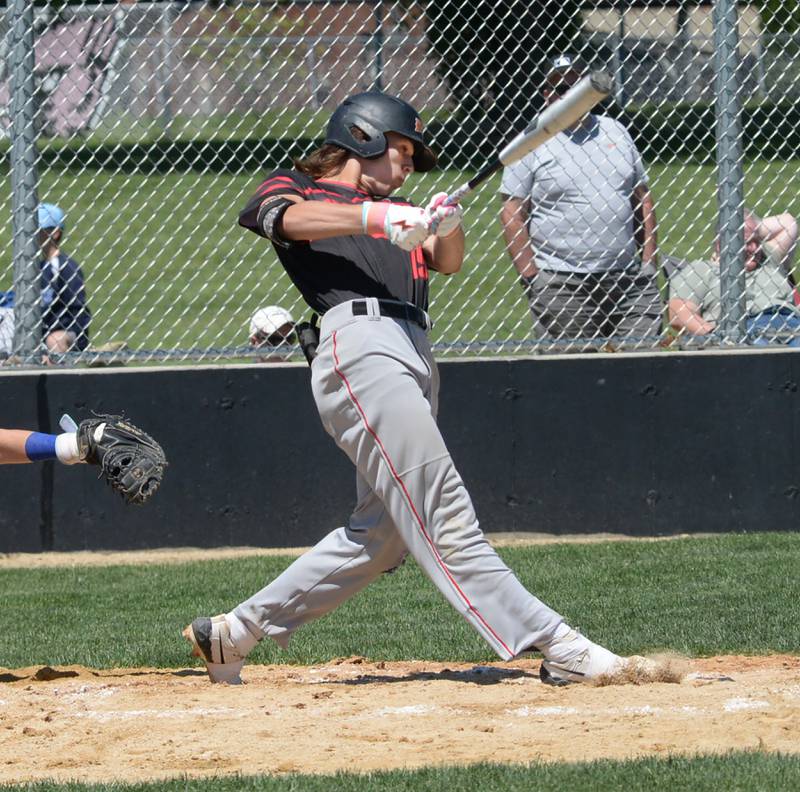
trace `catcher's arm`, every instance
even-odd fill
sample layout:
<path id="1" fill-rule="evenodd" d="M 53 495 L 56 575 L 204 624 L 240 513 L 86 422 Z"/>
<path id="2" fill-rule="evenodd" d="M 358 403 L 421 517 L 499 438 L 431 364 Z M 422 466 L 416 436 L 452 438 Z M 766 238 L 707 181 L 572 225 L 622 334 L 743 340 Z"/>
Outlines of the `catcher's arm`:
<path id="1" fill-rule="evenodd" d="M 56 460 L 68 465 L 80 462 L 75 432 L 63 426 L 64 433 L 56 435 L 21 429 L 0 429 L 0 464 L 20 464 Z"/>
<path id="2" fill-rule="evenodd" d="M 102 415 L 81 422 L 77 428 L 77 442 L 81 460 L 89 464 L 98 465 L 101 469 L 101 475 L 114 490 L 118 492 L 127 503 L 142 505 L 159 489 L 167 463 L 165 454 L 159 443 L 135 425 L 118 416 Z"/>
<path id="3" fill-rule="evenodd" d="M 0 429 L 0 464 L 15 464 L 28 463 L 33 461 L 26 451 L 26 443 L 33 433 L 29 430 L 7 429 Z"/>

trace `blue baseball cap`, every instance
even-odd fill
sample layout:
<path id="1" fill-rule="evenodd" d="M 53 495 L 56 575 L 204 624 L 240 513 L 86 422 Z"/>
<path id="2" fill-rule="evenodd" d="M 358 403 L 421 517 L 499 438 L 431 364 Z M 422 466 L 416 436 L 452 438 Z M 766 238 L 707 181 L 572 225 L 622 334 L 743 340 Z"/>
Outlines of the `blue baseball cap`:
<path id="1" fill-rule="evenodd" d="M 48 228 L 55 228 L 64 229 L 65 221 L 65 214 L 59 207 L 53 204 L 41 203 L 38 207 L 38 226 L 43 229 Z"/>

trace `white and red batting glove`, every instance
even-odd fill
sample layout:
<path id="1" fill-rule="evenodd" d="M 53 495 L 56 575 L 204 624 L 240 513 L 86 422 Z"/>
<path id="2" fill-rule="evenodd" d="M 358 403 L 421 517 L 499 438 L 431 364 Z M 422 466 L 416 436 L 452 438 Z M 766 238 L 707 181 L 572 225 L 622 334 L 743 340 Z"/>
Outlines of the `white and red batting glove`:
<path id="1" fill-rule="evenodd" d="M 461 226 L 463 213 L 462 207 L 458 204 L 447 206 L 442 205 L 448 194 L 443 191 L 434 195 L 428 205 L 427 210 L 431 217 L 432 222 L 432 226 L 431 230 L 439 237 L 446 237 L 453 233 Z"/>
<path id="2" fill-rule="evenodd" d="M 393 204 L 389 202 L 364 202 L 362 206 L 362 225 L 365 234 L 385 234 L 389 241 L 406 251 L 410 251 L 423 243 L 430 234 L 431 217 L 424 208 Z"/>

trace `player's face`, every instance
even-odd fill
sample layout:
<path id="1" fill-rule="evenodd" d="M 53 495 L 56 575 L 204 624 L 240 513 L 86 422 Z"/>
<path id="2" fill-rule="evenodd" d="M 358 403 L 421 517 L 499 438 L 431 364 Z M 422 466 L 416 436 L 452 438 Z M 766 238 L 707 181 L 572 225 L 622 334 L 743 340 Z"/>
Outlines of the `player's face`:
<path id="1" fill-rule="evenodd" d="M 362 166 L 362 179 L 370 192 L 375 195 L 387 195 L 402 186 L 406 179 L 414 170 L 413 160 L 414 146 L 411 140 L 399 134 L 392 132 L 386 132 L 387 149 L 381 157 L 370 160 L 364 160 Z"/>
<path id="2" fill-rule="evenodd" d="M 37 242 L 40 248 L 45 248 L 49 246 L 57 246 L 60 240 L 61 232 L 59 228 L 42 228 L 37 233 Z"/>

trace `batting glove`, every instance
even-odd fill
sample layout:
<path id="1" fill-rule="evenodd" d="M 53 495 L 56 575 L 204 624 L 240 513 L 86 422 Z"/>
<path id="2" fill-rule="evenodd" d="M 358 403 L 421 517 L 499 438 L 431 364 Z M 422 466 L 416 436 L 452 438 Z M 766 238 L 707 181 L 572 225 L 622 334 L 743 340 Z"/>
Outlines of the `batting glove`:
<path id="1" fill-rule="evenodd" d="M 389 241 L 404 250 L 410 251 L 422 244 L 430 234 L 431 218 L 427 210 L 417 207 L 398 205 L 387 202 L 364 202 L 362 210 L 362 225 L 365 234 L 385 234 Z"/>
<path id="2" fill-rule="evenodd" d="M 432 219 L 432 224 L 431 229 L 438 237 L 446 237 L 452 234 L 461 226 L 463 213 L 462 207 L 458 204 L 447 206 L 441 205 L 447 197 L 447 193 L 441 192 L 434 195 L 428 205 L 427 210 Z"/>

